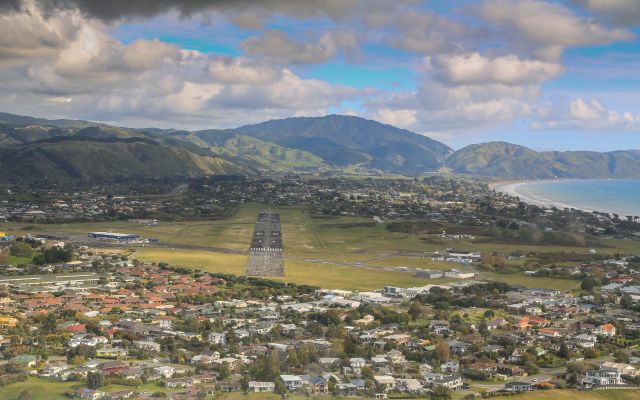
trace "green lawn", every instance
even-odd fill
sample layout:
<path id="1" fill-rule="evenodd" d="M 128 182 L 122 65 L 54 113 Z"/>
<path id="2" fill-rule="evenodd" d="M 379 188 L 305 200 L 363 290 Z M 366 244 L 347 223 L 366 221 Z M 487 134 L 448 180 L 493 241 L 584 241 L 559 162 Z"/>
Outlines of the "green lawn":
<path id="1" fill-rule="evenodd" d="M 28 264 L 32 263 L 33 259 L 32 257 L 26 257 L 8 256 L 6 261 L 8 264 L 16 266 L 22 264 Z"/>
<path id="2" fill-rule="evenodd" d="M 479 280 L 488 281 L 497 281 L 515 285 L 516 284 L 523 285 L 532 288 L 541 288 L 554 289 L 566 292 L 580 288 L 581 281 L 577 280 L 553 278 L 549 277 L 545 277 L 525 276 L 517 274 L 502 274 L 482 272 L 480 275 Z"/>
<path id="3" fill-rule="evenodd" d="M 4 400 L 16 400 L 23 390 L 28 390 L 34 400 L 44 399 L 49 400 L 66 400 L 70 399 L 64 394 L 84 386 L 82 382 L 63 382 L 31 377 L 27 381 L 13 384 L 0 388 L 0 398 Z M 572 390 L 551 390 L 532 392 L 508 397 L 518 400 L 573 400 L 577 399 L 584 400 L 635 400 L 639 398 L 640 391 L 621 390 L 580 391 Z M 250 394 L 246 396 L 241 393 L 217 393 L 215 399 L 232 400 L 252 399 L 259 400 L 280 400 L 281 396 L 274 394 Z M 170 391 L 155 383 L 151 383 L 138 387 L 132 387 L 116 385 L 106 386 L 100 390 L 107 392 L 111 392 L 128 389 L 147 392 L 165 392 Z M 295 395 L 291 395 L 286 397 L 297 399 L 303 397 Z"/>
<path id="4" fill-rule="evenodd" d="M 604 390 L 588 391 L 566 390 L 551 390 L 547 391 L 537 391 L 523 394 L 508 398 L 519 400 L 595 400 L 637 400 L 640 396 L 640 391 L 628 390 Z"/>
<path id="5" fill-rule="evenodd" d="M 65 395 L 66 392 L 74 391 L 86 385 L 82 382 L 66 382 L 32 377 L 28 377 L 27 381 L 12 384 L 4 387 L 0 387 L 0 399 L 7 400 L 16 400 L 23 390 L 29 390 L 32 399 L 61 400 L 67 400 L 70 398 Z M 101 389 L 102 391 L 109 392 L 131 389 L 148 392 L 167 392 L 167 389 L 155 383 L 149 383 L 138 387 L 134 387 L 118 385 L 109 385 Z"/>

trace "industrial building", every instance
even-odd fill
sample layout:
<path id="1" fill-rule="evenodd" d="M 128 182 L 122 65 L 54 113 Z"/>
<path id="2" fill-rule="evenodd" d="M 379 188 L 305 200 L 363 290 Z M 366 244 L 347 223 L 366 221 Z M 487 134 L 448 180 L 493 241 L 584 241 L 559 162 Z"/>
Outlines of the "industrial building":
<path id="1" fill-rule="evenodd" d="M 103 287 L 113 280 L 111 274 L 106 273 L 84 272 L 79 273 L 53 274 L 30 275 L 8 276 L 0 277 L 0 285 L 6 285 L 17 292 L 36 293 L 56 292 L 67 290 L 81 291 L 95 289 Z M 100 280 L 106 282 L 101 285 Z"/>
<path id="2" fill-rule="evenodd" d="M 282 246 L 282 238 L 279 212 L 264 211 L 259 213 L 258 220 L 256 224 L 250 247 L 248 260 L 245 271 L 247 276 L 284 276 L 284 262 Z"/>
<path id="3" fill-rule="evenodd" d="M 139 235 L 108 232 L 90 232 L 88 235 L 90 239 L 107 240 L 122 242 L 127 242 L 136 241 L 140 239 Z"/>

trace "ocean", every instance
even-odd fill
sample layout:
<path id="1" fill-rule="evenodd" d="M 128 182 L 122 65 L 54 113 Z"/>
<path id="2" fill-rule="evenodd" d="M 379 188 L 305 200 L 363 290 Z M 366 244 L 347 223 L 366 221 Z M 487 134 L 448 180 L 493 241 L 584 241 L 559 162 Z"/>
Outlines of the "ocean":
<path id="1" fill-rule="evenodd" d="M 540 181 L 507 183 L 496 186 L 496 190 L 515 196 L 519 196 L 522 201 L 532 204 L 549 206 L 553 205 L 559 208 L 569 207 L 592 211 L 616 213 L 623 217 L 628 215 L 640 216 L 640 180 L 557 180 L 555 181 Z"/>

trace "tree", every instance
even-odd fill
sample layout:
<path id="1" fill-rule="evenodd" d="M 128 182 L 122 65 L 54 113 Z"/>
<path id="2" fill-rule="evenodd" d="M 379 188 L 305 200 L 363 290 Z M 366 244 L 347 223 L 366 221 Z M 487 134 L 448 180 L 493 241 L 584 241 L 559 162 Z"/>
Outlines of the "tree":
<path id="1" fill-rule="evenodd" d="M 372 368 L 373 367 L 367 366 L 361 368 L 361 376 L 363 380 L 373 380 L 374 377 L 374 373 Z"/>
<path id="2" fill-rule="evenodd" d="M 580 376 L 584 375 L 589 367 L 587 364 L 581 363 L 571 363 L 567 365 L 567 371 L 568 377 L 567 382 L 571 384 L 576 384 Z"/>
<path id="3" fill-rule="evenodd" d="M 614 358 L 616 362 L 626 363 L 629 362 L 629 358 L 627 354 L 622 350 L 616 350 L 613 354 Z"/>
<path id="4" fill-rule="evenodd" d="M 485 335 L 489 333 L 488 328 L 488 326 L 485 320 L 481 320 L 478 325 L 478 330 L 481 334 Z"/>
<path id="5" fill-rule="evenodd" d="M 17 242 L 11 246 L 10 253 L 12 256 L 19 257 L 32 257 L 33 255 L 33 249 L 29 244 L 22 242 Z"/>
<path id="6" fill-rule="evenodd" d="M 450 355 L 450 348 L 448 344 L 444 341 L 441 340 L 436 343 L 436 354 L 439 360 L 442 361 L 446 361 L 449 359 Z"/>
<path id="7" fill-rule="evenodd" d="M 495 316 L 495 312 L 494 311 L 489 309 L 484 312 L 484 317 L 490 319 L 488 318 L 493 318 Z"/>
<path id="8" fill-rule="evenodd" d="M 293 348 L 292 348 L 288 350 L 287 358 L 287 362 L 288 366 L 293 367 L 299 367 L 300 363 L 297 355 L 297 351 Z"/>
<path id="9" fill-rule="evenodd" d="M 18 397 L 18 400 L 31 400 L 32 398 L 31 393 L 27 390 L 23 390 Z"/>
<path id="10" fill-rule="evenodd" d="M 424 310 L 424 306 L 418 301 L 414 301 L 409 308 L 408 312 L 411 317 L 414 321 L 416 320 L 423 314 Z"/>
<path id="11" fill-rule="evenodd" d="M 564 343 L 563 342 L 558 352 L 558 356 L 562 358 L 566 359 L 569 357 L 570 353 L 568 346 Z"/>
<path id="12" fill-rule="evenodd" d="M 284 395 L 286 391 L 286 389 L 283 382 L 279 379 L 276 379 L 275 382 L 275 387 L 274 389 L 275 393 L 282 395 Z"/>
<path id="13" fill-rule="evenodd" d="M 450 400 L 452 397 L 451 391 L 449 388 L 440 385 L 434 388 L 431 394 L 431 399 L 434 400 Z"/>
<path id="14" fill-rule="evenodd" d="M 624 294 L 621 298 L 620 303 L 623 308 L 628 309 L 632 309 L 634 305 L 634 301 L 632 297 L 628 294 Z"/>
<path id="15" fill-rule="evenodd" d="M 248 392 L 249 388 L 249 380 L 246 374 L 244 374 L 240 382 L 242 391 L 245 396 Z"/>
<path id="16" fill-rule="evenodd" d="M 221 380 L 226 380 L 231 374 L 231 372 L 228 363 L 225 361 L 220 364 L 217 370 L 219 374 Z"/>
<path id="17" fill-rule="evenodd" d="M 601 284 L 600 280 L 596 278 L 592 277 L 587 277 L 582 280 L 581 287 L 582 290 L 589 291 L 593 290 L 596 286 L 600 286 Z"/>
<path id="18" fill-rule="evenodd" d="M 104 376 L 102 373 L 98 372 L 89 372 L 87 375 L 87 386 L 91 389 L 98 389 L 104 386 L 105 385 L 105 381 Z"/>
<path id="19" fill-rule="evenodd" d="M 534 375 L 538 373 L 539 371 L 539 367 L 532 361 L 527 361 L 524 363 L 524 367 L 528 375 Z"/>
<path id="20" fill-rule="evenodd" d="M 335 377 L 333 376 L 331 376 L 328 382 L 328 389 L 330 393 L 334 396 L 336 396 L 339 394 L 339 390 L 337 386 L 337 382 Z"/>
<path id="21" fill-rule="evenodd" d="M 600 357 L 600 352 L 595 348 L 584 349 L 583 353 L 585 357 L 591 359 Z"/>

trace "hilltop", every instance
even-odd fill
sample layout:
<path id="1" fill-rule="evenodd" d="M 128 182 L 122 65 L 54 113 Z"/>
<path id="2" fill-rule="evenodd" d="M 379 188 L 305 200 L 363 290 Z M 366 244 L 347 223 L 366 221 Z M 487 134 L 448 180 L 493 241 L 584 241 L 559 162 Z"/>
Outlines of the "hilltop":
<path id="1" fill-rule="evenodd" d="M 474 144 L 455 151 L 443 143 L 407 130 L 354 116 L 330 115 L 322 117 L 299 117 L 268 121 L 233 129 L 185 130 L 149 128 L 136 129 L 78 120 L 51 120 L 0 113 L 0 153 L 3 178 L 37 180 L 45 176 L 51 180 L 83 179 L 115 179 L 119 177 L 139 177 L 198 176 L 220 174 L 353 173 L 397 174 L 411 176 L 443 170 L 459 174 L 520 179 L 579 178 L 640 178 L 640 150 L 625 150 L 602 153 L 589 151 L 552 151 L 538 152 L 523 146 L 504 142 Z"/>

